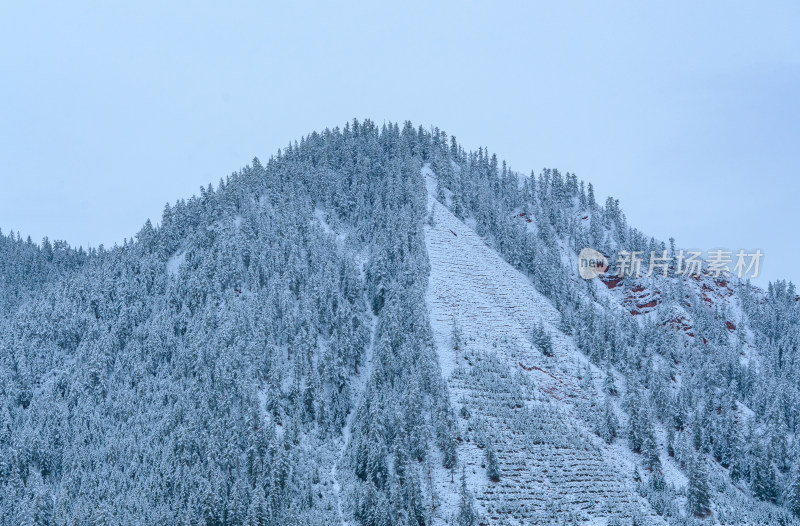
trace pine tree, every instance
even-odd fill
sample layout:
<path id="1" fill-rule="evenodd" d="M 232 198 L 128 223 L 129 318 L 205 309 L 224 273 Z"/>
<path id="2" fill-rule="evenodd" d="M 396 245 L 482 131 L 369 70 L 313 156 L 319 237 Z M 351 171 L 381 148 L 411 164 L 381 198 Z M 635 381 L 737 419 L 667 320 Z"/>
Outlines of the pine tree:
<path id="1" fill-rule="evenodd" d="M 598 418 L 597 431 L 599 436 L 606 442 L 611 444 L 618 435 L 619 422 L 612 404 L 608 396 L 604 398 L 603 410 L 599 413 Z"/>
<path id="2" fill-rule="evenodd" d="M 652 424 L 649 419 L 644 429 L 644 438 L 642 448 L 642 453 L 644 457 L 645 464 L 651 471 L 660 472 L 661 470 L 661 465 L 658 446 Z"/>
<path id="3" fill-rule="evenodd" d="M 689 484 L 687 496 L 690 512 L 696 516 L 704 516 L 708 514 L 710 503 L 710 494 L 707 477 L 708 477 L 702 458 L 695 456 L 690 463 L 688 475 Z"/>
<path id="4" fill-rule="evenodd" d="M 454 317 L 452 321 L 452 326 L 451 339 L 453 350 L 458 351 L 462 349 L 463 343 L 463 335 L 460 326 Z"/>
<path id="5" fill-rule="evenodd" d="M 603 390 L 607 395 L 611 396 L 615 396 L 619 393 L 614 379 L 614 375 L 611 367 L 607 368 L 605 373 L 603 386 Z"/>
<path id="6" fill-rule="evenodd" d="M 787 491 L 786 503 L 789 509 L 795 516 L 800 517 L 800 465 L 796 465 L 792 472 Z"/>
<path id="7" fill-rule="evenodd" d="M 764 446 L 758 448 L 754 455 L 754 467 L 750 470 L 752 479 L 751 483 L 754 494 L 760 499 L 768 501 L 775 501 L 777 497 L 777 486 L 775 478 L 775 472 L 766 449 Z"/>
<path id="8" fill-rule="evenodd" d="M 249 504 L 245 521 L 245 526 L 266 526 L 269 520 L 266 501 L 263 493 L 260 488 L 256 487 L 253 495 Z"/>
<path id="9" fill-rule="evenodd" d="M 631 450 L 637 453 L 641 452 L 644 444 L 646 423 L 646 410 L 643 406 L 643 397 L 639 390 L 638 385 L 634 385 L 629 393 L 628 408 L 629 415 L 628 432 L 628 439 Z"/>
<path id="10" fill-rule="evenodd" d="M 494 482 L 498 482 L 500 479 L 500 474 L 497 457 L 491 440 L 487 439 L 485 450 L 486 473 L 489 479 Z"/>
<path id="11" fill-rule="evenodd" d="M 668 424 L 666 427 L 666 447 L 668 456 L 675 457 L 675 431 L 672 425 Z"/>
<path id="12" fill-rule="evenodd" d="M 35 505 L 31 499 L 26 497 L 17 503 L 15 522 L 20 526 L 38 526 L 37 524 L 35 510 Z"/>
<path id="13" fill-rule="evenodd" d="M 91 522 L 92 526 L 111 526 L 117 522 L 114 518 L 112 507 L 107 502 L 102 502 L 97 505 L 92 514 Z"/>
<path id="14" fill-rule="evenodd" d="M 595 195 L 594 190 L 592 183 L 587 184 L 587 197 L 588 205 L 590 210 L 594 210 L 596 208 L 597 204 L 595 199 Z"/>
<path id="15" fill-rule="evenodd" d="M 544 355 L 550 357 L 554 355 L 553 350 L 552 338 L 542 324 L 535 324 L 531 330 L 531 343 Z"/>
<path id="16" fill-rule="evenodd" d="M 479 516 L 477 511 L 475 508 L 472 496 L 468 490 L 466 484 L 465 472 L 462 467 L 461 483 L 459 493 L 459 506 L 456 518 L 456 526 L 478 526 L 479 522 Z"/>

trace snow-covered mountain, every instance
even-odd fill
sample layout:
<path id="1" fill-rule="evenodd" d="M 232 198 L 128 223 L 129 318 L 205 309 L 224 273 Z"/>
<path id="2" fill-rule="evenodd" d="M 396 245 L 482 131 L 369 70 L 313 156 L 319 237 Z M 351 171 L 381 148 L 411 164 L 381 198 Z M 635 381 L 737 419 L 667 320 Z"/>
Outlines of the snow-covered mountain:
<path id="1" fill-rule="evenodd" d="M 800 511 L 798 303 L 793 285 L 778 281 L 763 292 L 730 276 L 579 278 L 577 253 L 586 246 L 603 252 L 668 250 L 666 245 L 628 226 L 616 200 L 596 204 L 592 186 L 550 169 L 528 176 L 514 172 L 484 150 L 468 153 L 440 130 L 357 122 L 306 136 L 263 164 L 258 161 L 188 200 L 167 206 L 159 227 L 147 222 L 136 238 L 112 249 L 75 250 L 62 243 L 22 241 L 15 233 L 0 238 L 0 524 L 346 524 L 350 525 L 705 524 L 792 524 Z"/>

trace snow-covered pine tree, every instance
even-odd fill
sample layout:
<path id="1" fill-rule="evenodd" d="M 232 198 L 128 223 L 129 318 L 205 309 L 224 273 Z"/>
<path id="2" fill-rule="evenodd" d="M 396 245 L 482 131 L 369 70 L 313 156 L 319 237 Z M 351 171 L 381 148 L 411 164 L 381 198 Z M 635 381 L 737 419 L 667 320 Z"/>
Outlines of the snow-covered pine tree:
<path id="1" fill-rule="evenodd" d="M 486 442 L 485 451 L 484 449 L 485 454 L 486 474 L 490 481 L 495 482 L 499 482 L 501 475 L 497 458 L 492 439 L 487 437 Z"/>
<path id="2" fill-rule="evenodd" d="M 462 468 L 459 490 L 459 500 L 458 511 L 455 520 L 456 526 L 477 526 L 480 522 L 480 518 L 475 506 L 473 497 L 467 488 L 465 470 Z"/>
<path id="3" fill-rule="evenodd" d="M 709 513 L 710 499 L 710 491 L 708 483 L 708 474 L 702 458 L 695 456 L 691 461 L 689 465 L 688 474 L 689 483 L 687 493 L 687 497 L 689 509 L 692 514 L 699 517 L 705 516 Z"/>

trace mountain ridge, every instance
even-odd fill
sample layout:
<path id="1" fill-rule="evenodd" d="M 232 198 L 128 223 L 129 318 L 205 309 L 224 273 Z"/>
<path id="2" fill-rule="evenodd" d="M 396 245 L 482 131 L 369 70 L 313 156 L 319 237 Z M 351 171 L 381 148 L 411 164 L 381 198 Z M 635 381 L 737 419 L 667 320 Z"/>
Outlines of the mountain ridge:
<path id="1" fill-rule="evenodd" d="M 580 523 L 759 524 L 790 523 L 800 501 L 795 431 L 798 421 L 798 315 L 793 285 L 778 281 L 763 292 L 734 282 L 627 279 L 614 286 L 577 277 L 577 251 L 588 245 L 610 254 L 615 246 L 638 250 L 661 245 L 628 226 L 617 202 L 595 203 L 592 187 L 549 168 L 536 177 L 513 172 L 486 151 L 466 152 L 441 130 L 353 121 L 342 128 L 313 133 L 278 153 L 264 166 L 258 161 L 196 196 L 167 206 L 158 228 L 147 222 L 134 241 L 112 249 L 77 250 L 0 236 L 0 386 L 0 524 L 465 524 Z M 531 317 L 514 305 L 464 287 L 470 280 L 526 295 Z M 458 325 L 461 314 L 437 298 L 454 294 L 466 305 L 496 313 L 498 323 L 482 316 Z M 562 441 L 584 456 L 571 467 L 558 464 Z M 448 275 L 478 251 L 482 267 Z M 515 448 L 527 435 L 539 453 L 519 454 Z M 610 498 L 588 498 L 608 485 Z M 431 236 L 451 245 L 437 250 Z M 517 471 L 514 462 L 537 466 Z M 491 336 L 475 336 L 476 326 Z"/>

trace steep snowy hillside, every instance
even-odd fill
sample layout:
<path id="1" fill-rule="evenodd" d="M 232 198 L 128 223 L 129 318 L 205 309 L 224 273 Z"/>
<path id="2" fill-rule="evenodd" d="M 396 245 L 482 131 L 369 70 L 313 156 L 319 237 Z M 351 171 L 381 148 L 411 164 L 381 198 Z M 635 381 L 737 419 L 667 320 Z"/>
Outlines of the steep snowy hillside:
<path id="1" fill-rule="evenodd" d="M 765 295 L 730 276 L 712 277 L 704 261 L 703 275 L 686 278 L 646 277 L 646 261 L 640 277 L 619 278 L 608 275 L 589 282 L 579 278 L 577 254 L 581 247 L 596 246 L 610 254 L 614 249 L 665 250 L 665 246 L 628 227 L 616 201 L 609 200 L 604 209 L 595 204 L 590 184 L 588 190 L 573 176 L 547 170 L 538 178 L 517 176 L 480 152 L 454 164 L 439 160 L 424 168 L 429 198 L 427 244 L 431 265 L 431 283 L 428 295 L 440 357 L 457 410 L 468 416 L 460 429 L 483 429 L 483 421 L 502 448 L 515 452 L 530 439 L 518 430 L 503 432 L 509 420 L 533 421 L 522 415 L 529 404 L 513 403 L 526 390 L 515 385 L 532 385 L 574 429 L 568 436 L 588 439 L 605 463 L 598 471 L 611 474 L 611 485 L 567 474 L 546 499 L 527 499 L 505 489 L 528 487 L 518 480 L 506 486 L 485 474 L 467 479 L 490 524 L 522 520 L 558 500 L 581 521 L 653 523 L 785 524 L 793 520 L 784 510 L 768 502 L 786 503 L 791 510 L 800 495 L 796 464 L 785 456 L 796 447 L 791 428 L 797 421 L 797 390 L 791 383 L 776 403 L 762 397 L 776 387 L 772 378 L 796 377 L 796 367 L 794 337 L 783 337 L 776 354 L 795 372 L 777 371 L 772 346 L 764 348 L 764 334 L 778 334 L 762 313 L 787 307 L 791 309 L 781 325 L 797 334 L 794 286 L 778 283 Z M 532 477 L 527 470 L 533 459 L 557 459 L 558 454 L 523 455 L 527 463 L 506 463 L 512 479 Z M 598 487 L 623 488 L 616 497 L 604 499 L 605 509 L 594 509 L 591 497 Z M 488 393 L 476 390 L 487 369 L 504 371 L 485 383 Z M 555 470 L 545 462 L 536 473 L 569 473 L 563 466 Z M 461 443 L 459 449 L 466 462 L 479 458 Z M 493 357 L 490 367 L 475 362 L 487 354 Z M 550 514 L 543 521 L 563 520 L 564 514 Z M 531 496 L 545 485 L 541 481 L 526 492 Z M 491 506 L 499 500 L 508 502 L 501 512 Z M 469 408 L 477 397 L 482 411 Z M 761 406 L 761 416 L 749 406 Z M 625 504 L 610 511 L 616 501 Z"/>
<path id="2" fill-rule="evenodd" d="M 599 382 L 599 374 L 576 349 L 573 340 L 559 331 L 560 312 L 532 286 L 531 281 L 509 265 L 431 195 L 436 184 L 428 177 L 430 223 L 426 228 L 426 244 L 432 268 L 427 297 L 439 357 L 459 419 L 459 456 L 484 517 L 492 524 L 546 524 L 566 518 L 603 524 L 595 519 L 635 516 L 652 524 L 664 523 L 636 492 L 633 478 L 634 462 L 592 434 L 577 415 L 577 401 L 589 401 L 598 394 L 591 386 Z M 531 342 L 531 327 L 540 326 L 552 338 L 553 349 L 549 356 Z M 487 473 L 487 449 L 494 449 L 500 480 L 492 481 Z M 449 479 L 440 482 L 442 494 L 448 491 Z"/>

